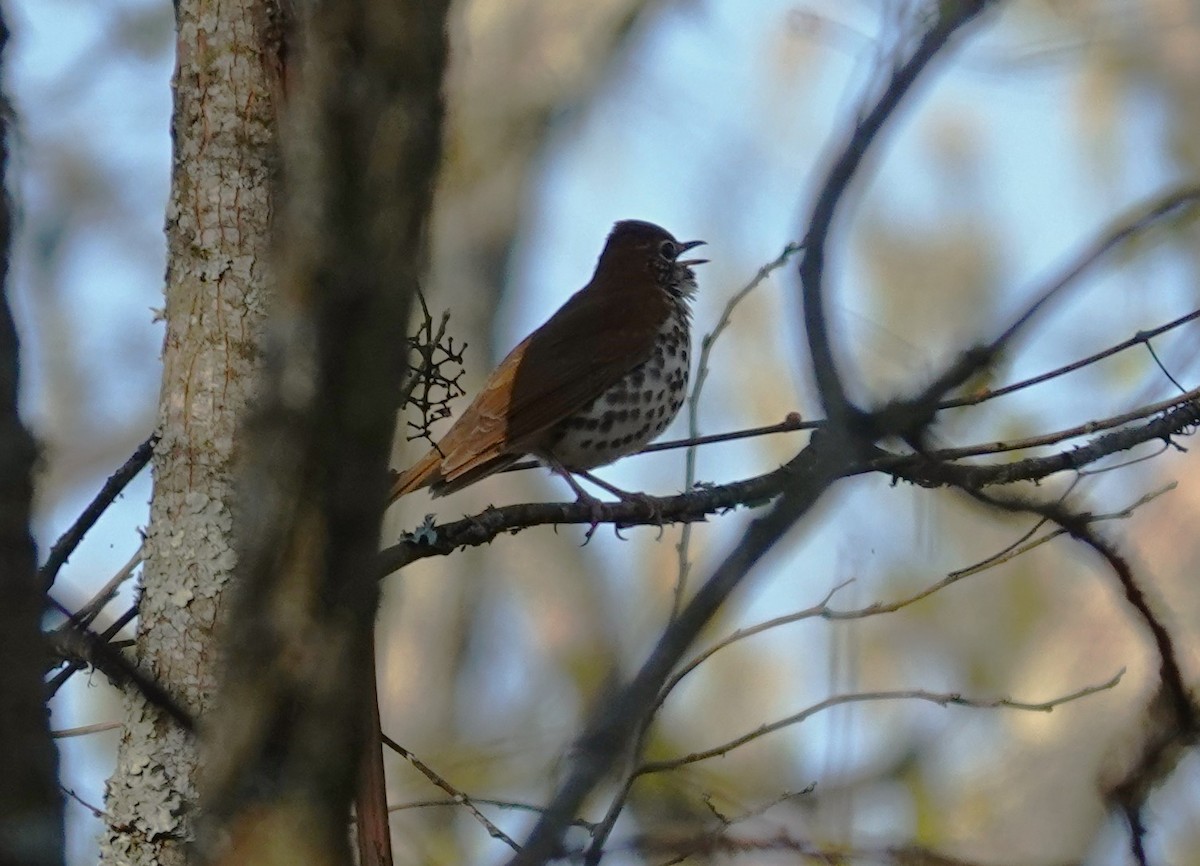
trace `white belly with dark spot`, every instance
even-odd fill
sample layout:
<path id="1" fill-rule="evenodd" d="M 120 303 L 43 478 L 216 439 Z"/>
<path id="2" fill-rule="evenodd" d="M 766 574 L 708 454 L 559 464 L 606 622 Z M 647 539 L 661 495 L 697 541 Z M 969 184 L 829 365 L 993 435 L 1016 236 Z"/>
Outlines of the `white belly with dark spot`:
<path id="1" fill-rule="evenodd" d="M 551 449 L 553 455 L 565 468 L 585 470 L 604 465 L 639 450 L 662 433 L 676 416 L 686 396 L 689 371 L 689 331 L 686 319 L 679 315 L 668 318 L 660 330 L 654 351 L 646 363 L 630 372 L 619 382 L 563 423 L 558 439 Z"/>

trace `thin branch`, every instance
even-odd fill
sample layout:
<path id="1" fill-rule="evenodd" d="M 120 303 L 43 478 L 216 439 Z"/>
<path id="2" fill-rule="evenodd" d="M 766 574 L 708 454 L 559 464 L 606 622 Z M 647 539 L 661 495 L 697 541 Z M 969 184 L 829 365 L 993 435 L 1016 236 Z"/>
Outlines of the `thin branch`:
<path id="1" fill-rule="evenodd" d="M 983 699 L 968 698 L 959 693 L 941 693 L 922 690 L 892 690 L 849 694 L 830 697 L 795 714 L 765 725 L 718 746 L 674 759 L 644 763 L 638 770 L 638 776 L 672 770 L 725 754 L 760 737 L 802 722 L 819 712 L 832 707 L 845 704 L 891 700 L 917 700 L 935 703 L 943 707 L 952 706 L 986 709 L 1004 708 L 1034 712 L 1050 712 L 1058 706 L 1113 688 L 1119 683 L 1125 672 L 1124 668 L 1104 683 L 1087 686 L 1065 695 L 1040 702 L 1027 702 L 1009 698 Z"/>
<path id="2" fill-rule="evenodd" d="M 51 731 L 51 737 L 58 739 L 63 739 L 90 735 L 120 729 L 124 726 L 119 722 L 104 722 L 71 728 Z"/>
<path id="3" fill-rule="evenodd" d="M 157 434 L 153 434 L 138 446 L 130 457 L 104 484 L 96 495 L 71 526 L 53 545 L 45 562 L 38 571 L 45 590 L 51 587 L 59 571 L 81 542 L 83 538 L 121 493 L 149 462 L 158 439 Z"/>
<path id="4" fill-rule="evenodd" d="M 695 381 L 687 402 L 689 438 L 691 442 L 686 452 L 683 490 L 687 491 L 694 487 L 697 447 L 700 443 L 699 424 L 700 402 L 709 373 L 709 360 L 716 343 L 732 322 L 732 316 L 738 305 L 773 273 L 784 265 L 800 248 L 800 244 L 788 243 L 774 260 L 762 266 L 751 280 L 727 300 L 713 329 L 702 338 Z M 633 745 L 625 762 L 627 767 L 617 793 L 612 799 L 607 813 L 591 834 L 591 842 L 584 859 L 585 866 L 594 866 L 601 857 L 606 843 L 622 811 L 635 778 L 632 771 L 640 757 L 652 718 L 652 714 L 646 714 L 633 737 Z M 677 546 L 678 562 L 670 619 L 678 617 L 683 607 L 691 564 L 689 558 L 692 522 L 684 522 Z"/>
<path id="5" fill-rule="evenodd" d="M 450 554 L 459 548 L 486 545 L 502 534 L 513 534 L 540 525 L 611 523 L 622 527 L 645 526 L 659 528 L 666 523 L 696 521 L 740 507 L 758 507 L 772 500 L 792 483 L 796 469 L 807 460 L 812 443 L 784 466 L 766 474 L 722 485 L 708 485 L 674 496 L 602 504 L 558 503 L 530 503 L 489 509 L 458 521 L 442 524 L 427 523 L 419 532 L 383 550 L 379 557 L 380 576 L 385 576 L 418 559 Z M 1085 444 L 1058 453 L 1008 463 L 985 465 L 957 465 L 945 462 L 946 455 L 962 456 L 961 449 L 915 454 L 898 454 L 878 448 L 864 449 L 862 454 L 851 455 L 837 465 L 845 477 L 879 471 L 924 487 L 953 486 L 977 490 L 992 485 L 1042 479 L 1061 471 L 1076 471 L 1113 454 L 1126 451 L 1144 443 L 1186 434 L 1200 422 L 1200 402 L 1176 398 L 1173 408 L 1140 426 L 1106 433 Z"/>
<path id="6" fill-rule="evenodd" d="M 80 638 L 76 629 L 69 622 L 51 633 L 49 640 L 51 647 L 60 659 L 67 661 L 67 666 L 48 681 L 46 689 L 48 698 L 54 696 L 70 677 L 83 668 L 90 666 L 100 668 L 93 645 Z M 103 631 L 99 633 L 99 640 L 109 647 L 113 639 L 137 614 L 138 608 L 135 603 Z M 113 682 L 120 685 L 123 681 L 109 677 Z"/>
<path id="7" fill-rule="evenodd" d="M 1146 348 L 1152 359 L 1160 371 L 1180 393 L 1187 391 L 1179 382 L 1171 372 L 1167 368 L 1150 342 L 1146 342 Z"/>
<path id="8" fill-rule="evenodd" d="M 883 128 L 903 99 L 954 35 L 992 4 L 984 0 L 959 0 L 935 6 L 937 17 L 923 35 L 909 57 L 893 70 L 882 93 L 857 124 L 845 142 L 836 149 L 837 156 L 827 173 L 813 206 L 804 240 L 804 252 L 799 267 L 803 301 L 805 330 L 819 394 L 828 416 L 839 430 L 849 430 L 859 411 L 850 405 L 838 372 L 829 336 L 824 294 L 826 250 L 836 215 L 863 163 L 878 141 Z"/>
<path id="9" fill-rule="evenodd" d="M 101 819 L 105 819 L 109 817 L 103 810 L 91 804 L 84 800 L 72 789 L 60 786 L 62 793 L 82 806 L 91 813 L 94 818 Z"/>
<path id="10" fill-rule="evenodd" d="M 529 803 L 491 798 L 471 797 L 471 802 L 506 810 L 521 811 L 534 814 L 541 814 L 544 810 L 543 806 Z M 455 797 L 444 799 L 416 801 L 390 805 L 387 810 L 391 812 L 440 807 L 459 807 L 463 805 L 462 801 Z M 580 819 L 576 819 L 572 824 L 592 833 L 595 823 Z"/>
<path id="11" fill-rule="evenodd" d="M 1117 471 L 1155 459 L 1167 451 L 1175 451 L 1184 450 L 1169 437 L 1156 444 L 1156 448 L 1148 453 L 1128 457 L 1124 459 L 1107 463 L 1103 466 L 1094 468 L 1078 470 L 1078 475 L 1082 478 Z"/>
<path id="12" fill-rule="evenodd" d="M 1128 602 L 1149 630 L 1159 658 L 1160 688 L 1149 709 L 1152 718 L 1139 755 L 1122 779 L 1109 787 L 1108 796 L 1129 822 L 1131 853 L 1140 866 L 1146 866 L 1144 808 L 1151 791 L 1174 770 L 1186 746 L 1195 744 L 1200 737 L 1200 712 L 1183 678 L 1174 643 L 1169 631 L 1154 613 L 1145 594 L 1127 561 L 1114 546 L 1095 531 L 1091 514 L 1074 512 L 1060 503 L 1040 503 L 1024 498 L 1005 498 L 974 491 L 965 491 L 972 497 L 1002 510 L 1038 514 L 1059 525 L 1063 530 L 1098 554 L 1107 564 L 1117 578 Z"/>
<path id="13" fill-rule="evenodd" d="M 1059 277 L 1038 293 L 1035 299 L 993 341 L 969 348 L 915 397 L 893 400 L 867 418 L 877 436 L 892 434 L 899 435 L 917 446 L 917 436 L 944 400 L 946 394 L 965 383 L 975 372 L 988 366 L 1022 329 L 1054 299 L 1099 261 L 1121 245 L 1164 219 L 1175 216 L 1200 201 L 1200 185 L 1178 188 L 1139 208 L 1133 216 L 1120 221 L 1107 233 L 1091 243 Z"/>
<path id="14" fill-rule="evenodd" d="M 768 435 L 819 429 L 827 425 L 825 420 L 803 421 L 798 413 L 791 413 L 780 423 L 725 432 L 652 443 L 631 456 L 636 456 L 661 451 L 715 444 Z M 544 468 L 544 464 L 532 459 L 517 462 L 498 470 L 498 474 Z"/>
<path id="15" fill-rule="evenodd" d="M 1106 457 L 1155 440 L 1169 441 L 1175 435 L 1188 435 L 1200 422 L 1200 401 L 1179 398 L 1171 409 L 1139 426 L 1112 431 L 1096 437 L 1086 444 L 1043 457 L 1035 457 L 1006 464 L 960 465 L 940 462 L 951 455 L 956 459 L 965 455 L 959 450 L 933 451 L 923 455 L 896 455 L 878 449 L 871 461 L 874 468 L 923 486 L 957 486 L 977 490 L 987 486 L 1043 479 L 1057 472 L 1078 470 Z M 1126 416 L 1131 417 L 1141 414 L 1139 410 Z M 1108 425 L 1105 420 L 1097 425 Z"/>
<path id="16" fill-rule="evenodd" d="M 768 837 L 759 834 L 748 838 L 732 837 L 723 825 L 712 832 L 694 832 L 668 837 L 643 835 L 613 850 L 620 851 L 628 850 L 645 858 L 650 855 L 670 855 L 670 859 L 658 865 L 678 863 L 695 858 L 705 858 L 705 862 L 727 862 L 734 858 L 761 853 L 786 855 L 782 862 L 813 864 L 817 866 L 847 866 L 855 863 L 911 866 L 984 866 L 983 862 L 951 856 L 923 846 L 909 845 L 874 848 L 821 845 L 779 831 Z M 991 858 L 985 863 L 994 866 L 1001 862 Z"/>
<path id="17" fill-rule="evenodd" d="M 644 454 L 653 452 L 721 443 L 784 433 L 818 429 L 827 425 L 823 419 L 804 421 L 798 413 L 790 413 L 783 421 L 776 424 L 767 425 L 714 434 L 702 435 L 679 440 L 672 440 L 651 444 L 642 449 L 638 454 Z M 516 463 L 511 469 L 526 468 L 533 463 L 525 466 Z"/>
<path id="18" fill-rule="evenodd" d="M 191 715 L 173 695 L 153 676 L 145 672 L 108 643 L 105 636 L 97 634 L 88 627 L 78 623 L 74 614 L 59 602 L 48 596 L 48 603 L 69 619 L 69 627 L 58 632 L 57 638 L 73 648 L 72 655 L 83 658 L 102 672 L 119 686 L 136 688 L 148 703 L 160 709 L 173 719 L 184 730 L 190 733 L 195 732 L 195 722 Z M 68 675 L 59 674 L 63 682 Z"/>
<path id="19" fill-rule="evenodd" d="M 1049 433 L 1019 439 L 953 448 L 939 449 L 936 453 L 941 460 L 957 460 L 962 458 L 1024 450 L 1056 444 L 1066 440 L 1094 434 L 1098 432 L 1124 426 L 1132 422 L 1168 411 L 1200 399 L 1200 387 L 1171 398 L 1142 406 L 1124 413 L 1092 421 Z"/>
<path id="20" fill-rule="evenodd" d="M 927 598 L 967 577 L 983 572 L 1064 534 L 1065 530 L 1060 529 L 1027 544 L 1017 543 L 1008 547 L 1004 553 L 995 555 L 974 565 L 948 573 L 944 578 L 894 602 L 876 602 L 861 608 L 839 610 L 829 605 L 834 596 L 854 581 L 846 580 L 832 587 L 821 601 L 807 608 L 741 628 L 714 643 L 682 665 L 663 687 L 655 708 L 662 705 L 670 693 L 685 678 L 716 653 L 738 642 L 786 625 L 817 618 L 829 621 L 850 621 L 899 611 Z M 1142 496 L 1128 506 L 1118 511 L 1087 516 L 1091 522 L 1130 518 L 1136 509 L 1175 489 L 1178 485 L 1173 482 Z M 1046 520 L 1042 519 L 1029 533 L 1022 537 L 1027 539 Z"/>
<path id="21" fill-rule="evenodd" d="M 693 640 L 756 564 L 817 501 L 843 470 L 848 457 L 843 440 L 832 437 L 817 437 L 789 466 L 790 482 L 769 513 L 751 522 L 737 545 L 700 588 L 677 617 L 668 624 L 656 646 L 633 679 L 612 698 L 598 702 L 598 710 L 575 747 L 570 769 L 521 851 L 510 862 L 511 866 L 529 866 L 544 863 L 559 852 L 562 834 L 573 819 L 585 797 L 623 754 L 674 666 Z"/>
<path id="22" fill-rule="evenodd" d="M 831 588 L 823 599 L 814 606 L 737 630 L 713 644 L 693 657 L 679 668 L 664 685 L 660 692 L 655 705 L 655 709 L 660 708 L 670 693 L 678 686 L 680 682 L 716 653 L 740 641 L 779 627 L 815 617 L 826 616 L 830 610 L 828 604 L 837 592 L 849 585 L 853 581 L 845 581 Z"/>
<path id="23" fill-rule="evenodd" d="M 480 812 L 470 797 L 455 787 L 422 761 L 410 751 L 400 745 L 385 734 L 381 734 L 381 739 L 384 744 L 406 760 L 432 783 L 450 796 L 455 803 L 464 807 L 486 830 L 490 836 L 502 842 L 515 851 L 521 850 L 517 843 Z"/>
<path id="24" fill-rule="evenodd" d="M 1087 367 L 1138 345 L 1149 346 L 1152 339 L 1200 318 L 1200 310 L 1193 311 L 1154 328 L 1140 331 L 1129 338 L 1090 355 L 1041 374 L 1001 387 L 966 396 L 944 400 L 937 406 L 940 410 L 977 405 L 1054 379 Z"/>
<path id="25" fill-rule="evenodd" d="M 1200 185 L 1191 185 L 1169 191 L 1150 203 L 1138 207 L 1131 216 L 1117 222 L 1113 228 L 1082 251 L 1071 265 L 1036 298 L 993 342 L 988 348 L 993 355 L 1032 320 L 1035 315 L 1053 300 L 1064 289 L 1116 249 L 1154 225 L 1165 219 L 1178 216 L 1180 212 L 1196 205 L 1200 200 Z"/>
<path id="26" fill-rule="evenodd" d="M 827 608 L 818 613 L 822 618 L 833 621 L 858 619 L 885 613 L 891 613 L 918 602 L 963 579 L 977 574 L 996 566 L 1063 534 L 1063 531 L 1055 531 L 1036 540 L 1012 549 L 1011 554 L 997 557 L 948 573 L 946 577 L 905 598 L 889 603 L 875 603 L 862 608 L 846 610 Z M 1137 508 L 1174 489 L 1178 485 L 1170 483 L 1139 498 L 1124 509 L 1111 513 L 1088 515 L 1091 522 L 1129 518 Z"/>
<path id="27" fill-rule="evenodd" d="M 410 351 L 416 354 L 419 360 L 417 364 L 409 363 L 409 369 L 401 385 L 398 406 L 415 408 L 421 416 L 419 421 L 406 420 L 406 427 L 414 431 L 405 435 L 408 440 L 423 438 L 433 444 L 431 425 L 450 415 L 449 402 L 464 393 L 460 381 L 463 375 L 463 352 L 467 345 L 464 341 L 455 348 L 454 339 L 447 336 L 450 314 L 443 311 L 437 330 L 433 330 L 433 320 L 423 293 L 418 289 L 415 293 L 421 308 L 421 321 L 416 335 L 409 339 Z"/>
<path id="28" fill-rule="evenodd" d="M 710 371 L 709 360 L 716 343 L 731 323 L 733 314 L 740 303 L 746 298 L 774 272 L 784 266 L 801 248 L 800 244 L 788 243 L 774 260 L 762 266 L 751 280 L 727 300 L 715 325 L 701 340 L 695 380 L 687 402 L 688 434 L 689 445 L 686 452 L 683 491 L 690 490 L 695 484 L 697 446 L 702 444 L 699 428 L 699 413 L 702 394 Z M 679 614 L 685 596 L 687 577 L 690 570 L 689 553 L 692 527 L 690 523 L 684 523 L 678 546 L 678 569 L 672 604 L 672 619 Z M 727 441 L 722 438 L 708 441 Z"/>
<path id="29" fill-rule="evenodd" d="M 78 622 L 84 625 L 90 625 L 104 608 L 115 596 L 117 591 L 123 583 L 132 577 L 138 565 L 142 562 L 144 554 L 144 544 L 139 546 L 131 558 L 86 604 L 81 607 L 75 615 Z"/>
<path id="30" fill-rule="evenodd" d="M 955 580 L 981 572 L 1012 560 L 1065 534 L 1066 530 L 1059 528 L 1034 539 L 1034 534 L 1049 521 L 1042 516 L 1031 529 L 1015 542 L 1003 550 L 967 567 L 951 572 L 949 576 Z M 1156 490 L 1145 494 L 1126 508 L 1116 512 L 1090 515 L 1088 519 L 1092 522 L 1129 518 L 1137 508 L 1178 487 L 1177 482 L 1171 482 Z M 1061 503 L 1068 494 L 1064 493 L 1059 499 Z"/>

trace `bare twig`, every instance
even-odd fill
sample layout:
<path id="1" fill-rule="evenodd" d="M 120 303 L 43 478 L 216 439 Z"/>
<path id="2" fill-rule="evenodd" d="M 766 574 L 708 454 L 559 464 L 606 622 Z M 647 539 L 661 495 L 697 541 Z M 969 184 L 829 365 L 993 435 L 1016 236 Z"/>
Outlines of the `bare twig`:
<path id="1" fill-rule="evenodd" d="M 79 624 L 71 611 L 51 597 L 47 597 L 49 604 L 69 619 L 69 627 L 60 631 L 58 635 L 59 640 L 73 645 L 75 650 L 72 654 L 95 666 L 118 685 L 126 687 L 132 686 L 152 705 L 162 710 L 186 731 L 192 732 L 196 729 L 192 716 L 166 688 L 154 677 L 144 671 L 109 644 L 105 636 L 97 634 L 85 625 Z M 69 673 L 64 672 L 59 675 L 64 682 Z"/>
<path id="2" fill-rule="evenodd" d="M 153 434 L 141 443 L 126 462 L 104 483 L 100 490 L 67 531 L 55 542 L 38 573 L 46 590 L 51 587 L 59 571 L 87 533 L 125 488 L 149 462 L 158 439 L 157 434 Z"/>
<path id="3" fill-rule="evenodd" d="M 97 660 L 94 645 L 80 638 L 76 629 L 69 623 L 51 633 L 50 644 L 58 657 L 67 661 L 67 666 L 48 681 L 46 689 L 48 698 L 53 696 L 75 672 L 89 666 L 101 667 Z M 131 606 L 102 632 L 98 636 L 103 645 L 110 646 L 113 639 L 124 627 L 136 617 L 138 608 L 135 604 Z M 123 680 L 110 678 L 118 685 L 122 684 Z"/>
<path id="4" fill-rule="evenodd" d="M 421 320 L 416 334 L 409 339 L 410 350 L 418 356 L 418 363 L 409 365 L 409 372 L 402 383 L 399 405 L 416 409 L 420 417 L 418 421 L 407 420 L 406 424 L 413 432 L 407 435 L 408 440 L 423 438 L 433 444 L 432 425 L 450 414 L 449 402 L 465 393 L 460 383 L 464 372 L 463 355 L 467 343 L 459 343 L 456 348 L 453 337 L 447 336 L 450 313 L 443 312 L 436 331 L 423 292 L 417 290 L 416 294 L 421 310 Z"/>
<path id="5" fill-rule="evenodd" d="M 948 578 L 960 579 L 1000 565 L 1043 545 L 1052 540 L 1066 534 L 1066 530 L 1059 528 L 1030 541 L 1036 532 L 1049 521 L 1043 517 L 1038 520 L 1033 527 L 1018 540 L 1001 551 L 973 565 L 951 572 Z M 1177 488 L 1177 482 L 1171 482 L 1143 496 L 1122 510 L 1105 514 L 1095 514 L 1088 517 L 1090 522 L 1129 518 L 1137 508 Z M 1060 503 L 1069 494 L 1065 493 L 1059 499 Z"/>
<path id="6" fill-rule="evenodd" d="M 722 485 L 705 486 L 679 495 L 596 505 L 573 503 L 537 503 L 491 508 L 462 520 L 424 527 L 419 538 L 412 536 L 382 551 L 379 560 L 382 577 L 416 560 L 451 553 L 460 547 L 486 544 L 503 534 L 510 534 L 540 525 L 610 523 L 622 526 L 658 526 L 672 522 L 695 521 L 739 507 L 755 507 L 772 500 L 792 483 L 797 458 L 779 469 L 751 478 Z M 1186 434 L 1200 422 L 1200 402 L 1176 398 L 1172 409 L 1142 425 L 1104 434 L 1085 444 L 1054 454 L 994 465 L 958 465 L 945 462 L 945 454 L 963 455 L 962 449 L 915 454 L 896 454 L 879 448 L 863 449 L 863 453 L 850 455 L 838 465 L 843 477 L 880 471 L 924 487 L 955 486 L 977 490 L 992 485 L 1041 479 L 1060 471 L 1076 471 L 1103 458 L 1149 442 Z"/>
<path id="7" fill-rule="evenodd" d="M 531 803 L 480 797 L 471 797 L 471 802 L 504 810 L 520 811 L 535 814 L 540 814 L 544 811 L 544 807 Z M 463 805 L 461 800 L 453 797 L 444 799 L 415 801 L 390 805 L 389 812 L 441 807 L 459 807 Z M 591 833 L 596 824 L 582 819 L 576 819 L 572 824 Z"/>
<path id="8" fill-rule="evenodd" d="M 1127 425 L 1132 422 L 1163 413 L 1200 399 L 1200 387 L 1171 398 L 1142 406 L 1132 410 L 1105 418 L 1090 421 L 1068 428 L 1044 434 L 1018 439 L 953 448 L 938 449 L 938 459 L 949 460 L 1043 447 Z"/>
<path id="9" fill-rule="evenodd" d="M 988 349 L 993 355 L 1066 288 L 1108 255 L 1129 240 L 1142 234 L 1145 230 L 1194 206 L 1200 201 L 1200 186 L 1192 185 L 1171 190 L 1148 204 L 1140 205 L 1131 216 L 1121 220 L 1107 233 L 1087 246 L 1058 278 L 1040 293 L 1037 298 L 989 345 Z"/>
<path id="10" fill-rule="evenodd" d="M 1141 331 L 1129 338 L 1090 355 L 1041 374 L 1001 387 L 966 396 L 944 400 L 939 405 L 938 409 L 948 409 L 976 405 L 1043 383 L 1087 367 L 1135 346 L 1142 345 L 1149 347 L 1152 339 L 1200 318 L 1200 310 L 1195 310 L 1156 327 Z"/>
<path id="11" fill-rule="evenodd" d="M 638 770 L 638 776 L 672 770 L 725 754 L 765 735 L 799 723 L 826 709 L 844 704 L 893 700 L 917 700 L 935 703 L 941 706 L 957 706 L 986 709 L 1005 708 L 1035 712 L 1050 712 L 1057 707 L 1096 693 L 1114 688 L 1126 671 L 1122 670 L 1103 683 L 1083 687 L 1068 694 L 1040 702 L 1027 702 L 1010 698 L 978 699 L 965 697 L 959 693 L 938 693 L 918 689 L 867 692 L 833 696 L 783 719 L 767 724 L 718 746 L 674 759 L 644 763 Z"/>
<path id="12" fill-rule="evenodd" d="M 1097 553 L 1111 569 L 1131 606 L 1149 630 L 1159 658 L 1160 686 L 1150 712 L 1166 718 L 1154 719 L 1137 759 L 1121 779 L 1109 787 L 1108 796 L 1127 819 L 1130 829 L 1130 848 L 1135 861 L 1143 866 L 1148 863 L 1144 845 L 1145 824 L 1143 818 L 1144 804 L 1153 788 L 1174 769 L 1185 747 L 1200 740 L 1200 712 L 1183 678 L 1173 640 L 1167 628 L 1155 614 L 1129 563 L 1112 544 L 1096 532 L 1092 515 L 1071 510 L 1061 503 L 1042 503 L 1020 497 L 1003 497 L 968 489 L 967 494 L 984 503 L 1009 512 L 1026 512 L 1039 515 L 1059 525 L 1063 531 Z"/>
<path id="13" fill-rule="evenodd" d="M 51 736 L 57 739 L 64 739 L 101 733 L 122 728 L 122 723 L 118 722 L 103 722 L 66 729 L 55 730 L 51 731 Z"/>
<path id="14" fill-rule="evenodd" d="M 848 431 L 857 425 L 858 410 L 850 405 L 837 369 L 825 311 L 824 280 L 828 240 L 837 214 L 864 161 L 877 143 L 884 126 L 930 64 L 956 33 L 991 5 L 987 0 L 959 0 L 936 6 L 936 17 L 906 59 L 895 67 L 876 101 L 856 125 L 845 142 L 836 148 L 837 155 L 827 173 L 818 193 L 809 219 L 799 271 L 802 289 L 805 328 L 819 395 L 829 418 L 839 430 Z"/>
<path id="15" fill-rule="evenodd" d="M 103 819 L 108 815 L 101 809 L 91 804 L 84 800 L 72 789 L 60 786 L 60 790 L 68 797 L 78 803 L 90 812 L 94 818 Z"/>
<path id="16" fill-rule="evenodd" d="M 925 846 L 911 845 L 872 848 L 822 845 L 778 831 L 769 836 L 757 834 L 741 838 L 732 836 L 723 825 L 709 832 L 678 834 L 669 836 L 643 835 L 612 849 L 616 852 L 631 851 L 643 858 L 654 855 L 671 857 L 658 866 L 702 858 L 712 861 L 723 862 L 753 854 L 783 854 L 784 862 L 826 866 L 856 864 L 892 864 L 900 866 L 983 866 L 982 862 L 944 854 Z M 986 862 L 991 866 L 1001 862 L 990 857 Z"/>
<path id="17" fill-rule="evenodd" d="M 128 562 L 84 605 L 78 611 L 75 616 L 78 622 L 85 625 L 90 625 L 104 608 L 112 599 L 121 585 L 132 577 L 135 570 L 142 561 L 144 553 L 144 545 L 140 545 Z"/>
<path id="18" fill-rule="evenodd" d="M 655 708 L 660 707 L 670 693 L 678 686 L 680 682 L 716 653 L 737 642 L 778 627 L 811 618 L 825 616 L 830 610 L 828 604 L 837 592 L 849 585 L 853 581 L 845 581 L 832 587 L 823 599 L 814 606 L 763 622 L 737 630 L 694 656 L 681 666 L 664 685 L 657 699 Z"/>
<path id="19" fill-rule="evenodd" d="M 380 736 L 383 743 L 406 760 L 432 783 L 449 795 L 454 803 L 462 806 L 485 828 L 489 835 L 507 845 L 515 851 L 519 850 L 518 844 L 481 813 L 469 796 L 451 784 L 410 751 L 384 734 Z"/>
<path id="20" fill-rule="evenodd" d="M 823 437 L 800 453 L 787 467 L 793 478 L 769 513 L 752 522 L 737 545 L 690 600 L 678 617 L 669 623 L 653 651 L 631 682 L 609 700 L 603 700 L 577 745 L 570 770 L 520 852 L 510 861 L 513 866 L 544 863 L 558 852 L 561 836 L 575 815 L 585 796 L 592 790 L 626 748 L 677 661 L 705 625 L 756 564 L 813 505 L 843 470 L 847 456 L 842 449 L 843 442 Z"/>
<path id="21" fill-rule="evenodd" d="M 1169 441 L 1175 435 L 1188 435 L 1200 421 L 1200 401 L 1178 398 L 1168 410 L 1141 425 L 1112 431 L 1096 437 L 1086 444 L 1042 457 L 1034 457 L 1006 464 L 962 465 L 941 462 L 947 454 L 957 459 L 967 455 L 960 449 L 932 451 L 922 455 L 901 456 L 878 451 L 873 462 L 875 468 L 924 486 L 962 486 L 977 490 L 986 486 L 1042 479 L 1061 471 L 1077 471 L 1106 457 L 1155 440 Z M 1146 408 L 1122 416 L 1127 420 L 1142 414 Z M 981 449 L 972 449 L 973 454 L 987 453 Z M 1095 423 L 1106 427 L 1108 419 Z"/>
<path id="22" fill-rule="evenodd" d="M 695 380 L 687 401 L 688 435 L 689 443 L 685 461 L 684 491 L 690 490 L 696 483 L 696 447 L 702 443 L 699 428 L 699 413 L 702 394 L 710 371 L 709 360 L 716 342 L 731 323 L 733 314 L 738 305 L 774 272 L 784 266 L 801 248 L 798 243 L 788 243 L 774 260 L 762 266 L 751 280 L 727 300 L 715 325 L 701 340 Z M 672 619 L 679 614 L 685 596 L 687 577 L 690 570 L 689 554 L 692 526 L 685 522 L 677 547 L 678 555 L 678 568 L 672 607 Z M 658 450 L 652 446 L 644 451 Z M 728 441 L 718 439 L 709 441 Z M 795 426 L 788 429 L 799 429 Z"/>

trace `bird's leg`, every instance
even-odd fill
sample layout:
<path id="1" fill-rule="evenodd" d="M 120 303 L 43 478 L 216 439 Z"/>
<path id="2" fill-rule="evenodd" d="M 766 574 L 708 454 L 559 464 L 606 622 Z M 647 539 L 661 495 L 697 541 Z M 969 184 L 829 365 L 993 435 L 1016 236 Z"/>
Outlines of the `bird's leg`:
<path id="1" fill-rule="evenodd" d="M 551 457 L 545 457 L 546 462 L 551 470 L 562 477 L 568 484 L 576 495 L 578 503 L 589 505 L 591 524 L 587 534 L 589 541 L 591 536 L 603 518 L 603 502 L 590 494 L 576 480 L 572 472 L 564 467 L 558 460 Z"/>
<path id="2" fill-rule="evenodd" d="M 645 493 L 626 491 L 601 479 L 587 471 L 580 470 L 577 474 L 599 487 L 616 496 L 624 502 L 632 502 L 641 504 L 651 509 L 652 517 L 661 530 L 662 526 L 662 514 L 661 507 L 657 498 Z"/>
<path id="3" fill-rule="evenodd" d="M 644 494 L 628 492 L 609 483 L 589 472 L 584 470 L 576 470 L 576 474 L 617 497 L 623 501 L 639 501 L 647 496 Z"/>

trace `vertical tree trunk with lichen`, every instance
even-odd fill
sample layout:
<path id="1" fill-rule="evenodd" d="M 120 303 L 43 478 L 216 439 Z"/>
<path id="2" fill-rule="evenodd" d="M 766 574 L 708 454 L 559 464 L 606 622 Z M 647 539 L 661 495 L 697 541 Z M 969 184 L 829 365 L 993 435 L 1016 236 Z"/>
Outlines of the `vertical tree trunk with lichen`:
<path id="1" fill-rule="evenodd" d="M 218 663 L 213 638 L 234 563 L 232 540 L 232 465 L 238 446 L 237 423 L 253 387 L 268 276 L 268 239 L 277 106 L 277 38 L 272 0 L 180 0 L 177 4 L 177 65 L 174 79 L 173 170 L 167 221 L 166 329 L 151 510 L 140 599 L 136 658 L 197 716 L 209 710 Z M 183 864 L 195 794 L 196 749 L 193 740 L 137 694 L 129 694 L 116 770 L 106 792 L 108 827 L 102 843 L 103 863 Z"/>

